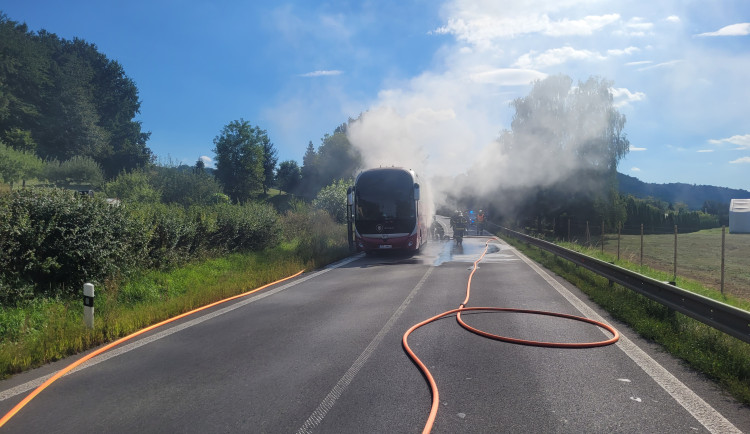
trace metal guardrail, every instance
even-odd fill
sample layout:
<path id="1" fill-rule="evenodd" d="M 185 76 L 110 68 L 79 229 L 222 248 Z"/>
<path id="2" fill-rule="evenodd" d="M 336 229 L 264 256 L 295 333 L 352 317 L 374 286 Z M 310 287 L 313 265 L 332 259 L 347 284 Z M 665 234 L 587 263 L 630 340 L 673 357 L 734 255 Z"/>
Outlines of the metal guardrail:
<path id="1" fill-rule="evenodd" d="M 552 243 L 517 232 L 500 226 L 500 231 L 508 236 L 513 237 L 563 258 L 589 270 L 655 301 L 750 344 L 750 312 L 720 302 L 685 290 L 667 283 L 645 276 L 623 268 L 556 245 Z"/>

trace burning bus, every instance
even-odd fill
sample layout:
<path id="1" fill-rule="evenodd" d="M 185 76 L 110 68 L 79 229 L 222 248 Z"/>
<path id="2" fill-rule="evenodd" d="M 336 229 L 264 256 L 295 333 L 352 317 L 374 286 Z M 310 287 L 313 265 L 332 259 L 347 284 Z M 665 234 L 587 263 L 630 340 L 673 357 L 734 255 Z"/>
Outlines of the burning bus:
<path id="1" fill-rule="evenodd" d="M 417 251 L 427 240 L 429 231 L 425 225 L 424 213 L 420 200 L 420 190 L 419 179 L 414 171 L 401 168 L 392 167 L 372 169 L 361 172 L 356 178 L 354 186 L 349 189 L 347 195 L 347 218 L 350 246 L 354 249 L 368 253 L 385 250 L 396 250 Z"/>

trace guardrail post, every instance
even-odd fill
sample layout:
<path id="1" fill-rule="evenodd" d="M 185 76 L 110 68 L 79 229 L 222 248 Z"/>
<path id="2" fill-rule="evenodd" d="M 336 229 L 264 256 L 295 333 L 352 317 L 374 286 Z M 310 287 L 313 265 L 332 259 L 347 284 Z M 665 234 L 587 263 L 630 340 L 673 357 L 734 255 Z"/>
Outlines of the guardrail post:
<path id="1" fill-rule="evenodd" d="M 84 322 L 87 327 L 91 329 L 94 327 L 94 285 L 90 283 L 85 283 L 83 289 L 84 295 L 83 299 L 84 309 Z"/>

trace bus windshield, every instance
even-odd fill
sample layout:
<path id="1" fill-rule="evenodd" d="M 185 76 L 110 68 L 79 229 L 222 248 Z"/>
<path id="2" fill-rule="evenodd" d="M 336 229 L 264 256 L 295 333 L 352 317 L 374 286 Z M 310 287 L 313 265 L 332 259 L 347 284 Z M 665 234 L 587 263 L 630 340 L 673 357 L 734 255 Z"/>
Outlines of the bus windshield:
<path id="1" fill-rule="evenodd" d="M 412 178 L 407 172 L 396 170 L 385 170 L 374 172 L 366 172 L 361 175 L 357 182 L 356 194 L 357 198 L 357 218 L 361 220 L 377 221 L 388 220 L 414 219 L 416 214 Z"/>

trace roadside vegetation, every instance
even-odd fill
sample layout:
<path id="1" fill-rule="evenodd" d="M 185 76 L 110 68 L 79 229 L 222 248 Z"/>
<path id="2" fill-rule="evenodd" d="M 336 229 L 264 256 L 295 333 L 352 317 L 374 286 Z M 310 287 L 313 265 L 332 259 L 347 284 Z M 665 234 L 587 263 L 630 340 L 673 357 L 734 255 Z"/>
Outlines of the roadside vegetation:
<path id="1" fill-rule="evenodd" d="M 669 353 L 683 360 L 692 367 L 715 381 L 742 403 L 750 405 L 750 345 L 726 334 L 666 307 L 617 284 L 610 286 L 608 280 L 570 262 L 508 237 L 501 237 L 506 241 L 534 260 L 566 279 L 584 292 L 595 302 L 612 314 L 616 319 L 625 323 L 640 335 L 663 346 Z M 634 264 L 624 260 L 618 261 L 611 254 L 602 254 L 596 249 L 589 249 L 573 244 L 559 243 L 563 246 L 635 271 L 650 277 L 664 281 L 673 279 L 671 274 Z M 706 287 L 695 281 L 678 277 L 677 283 L 680 287 L 746 310 L 750 310 L 750 301 L 733 297 L 724 297 L 717 291 Z"/>
<path id="2" fill-rule="evenodd" d="M 161 205 L 147 208 L 109 205 L 103 201 L 61 190 L 19 190 L 0 196 L 0 239 L 3 263 L 9 264 L 0 277 L 0 378 L 109 342 L 155 323 L 212 302 L 244 292 L 303 270 L 310 270 L 349 255 L 345 228 L 335 222 L 327 212 L 293 200 L 287 212 L 279 214 L 269 205 L 254 203 L 239 205 L 224 204 L 187 210 Z M 84 327 L 81 291 L 83 280 L 96 282 L 95 328 Z"/>
<path id="3" fill-rule="evenodd" d="M 210 302 L 246 291 L 305 269 L 311 270 L 347 255 L 346 229 L 340 222 L 346 188 L 362 159 L 346 138 L 347 122 L 323 137 L 317 148 L 309 141 L 301 165 L 291 160 L 278 162 L 277 151 L 265 130 L 243 119 L 229 121 L 206 148 L 214 157 L 198 156 L 194 165 L 158 161 L 147 145 L 150 136 L 136 119 L 141 104 L 137 87 L 117 61 L 109 59 L 93 44 L 78 38 L 69 41 L 44 30 L 34 32 L 0 12 L 0 38 L 5 48 L 0 59 L 0 264 L 0 378 L 113 340 L 143 327 Z M 83 282 L 95 283 L 95 329 L 83 328 L 81 295 Z"/>
<path id="4" fill-rule="evenodd" d="M 150 135 L 135 118 L 140 108 L 138 89 L 119 64 L 82 39 L 66 40 L 46 31 L 36 32 L 0 13 L 0 40 L 6 45 L 0 60 L 0 269 L 0 378 L 106 343 L 154 323 L 211 302 L 252 289 L 304 269 L 310 270 L 347 256 L 344 198 L 353 176 L 362 165 L 361 153 L 348 140 L 347 131 L 354 118 L 324 136 L 318 148 L 309 141 L 300 164 L 292 160 L 280 162 L 268 132 L 243 119 L 228 122 L 213 141 L 215 168 L 206 167 L 207 156 L 198 157 L 194 165 L 158 162 L 147 144 Z M 509 165 L 505 180 L 526 180 L 517 184 L 494 181 L 495 166 L 444 179 L 448 209 L 470 209 L 479 203 L 492 219 L 506 219 L 563 238 L 590 236 L 588 222 L 603 222 L 599 232 L 616 232 L 618 227 L 669 232 L 675 224 L 696 231 L 726 224 L 726 204 L 707 201 L 699 212 L 676 203 L 620 195 L 617 184 L 617 164 L 629 150 L 624 117 L 613 104 L 611 81 L 594 77 L 574 85 L 572 78 L 560 75 L 535 81 L 529 95 L 511 102 L 516 111 L 509 130 L 503 130 L 496 143 L 496 154 L 508 161 L 548 162 L 572 169 L 558 173 L 541 166 Z M 750 405 L 750 346 L 659 305 L 559 259 L 516 243 L 526 254 L 570 280 L 618 318 L 724 386 L 741 401 Z M 678 258 L 686 277 L 700 277 L 708 260 L 691 263 L 687 257 L 708 251 L 701 231 L 687 241 Z M 726 297 L 686 280 L 678 270 L 678 285 L 748 310 L 748 294 L 733 287 Z M 81 289 L 84 281 L 96 284 L 96 326 L 90 330 L 83 327 Z M 731 271 L 740 278 L 739 288 L 748 288 L 747 264 Z M 623 258 L 633 260 L 632 239 L 623 236 Z M 668 281 L 673 276 L 638 267 L 637 271 Z M 658 259 L 647 259 L 646 265 L 663 268 Z M 747 258 L 750 253 L 729 253 L 729 258 Z M 600 125 L 603 129 L 589 132 L 585 125 Z M 542 179 L 527 178 L 536 172 Z"/>
<path id="5" fill-rule="evenodd" d="M 683 277 L 701 282 L 706 287 L 719 294 L 721 287 L 721 256 L 722 234 L 721 228 L 712 228 L 678 235 L 677 252 L 677 280 Z M 725 238 L 725 276 L 724 293 L 750 302 L 750 239 L 750 234 L 731 234 L 726 229 Z M 674 263 L 674 233 L 644 235 L 644 265 L 672 274 Z M 620 241 L 620 257 L 635 265 L 640 263 L 640 235 L 622 235 Z M 617 235 L 609 234 L 605 242 L 605 252 L 617 257 Z"/>

